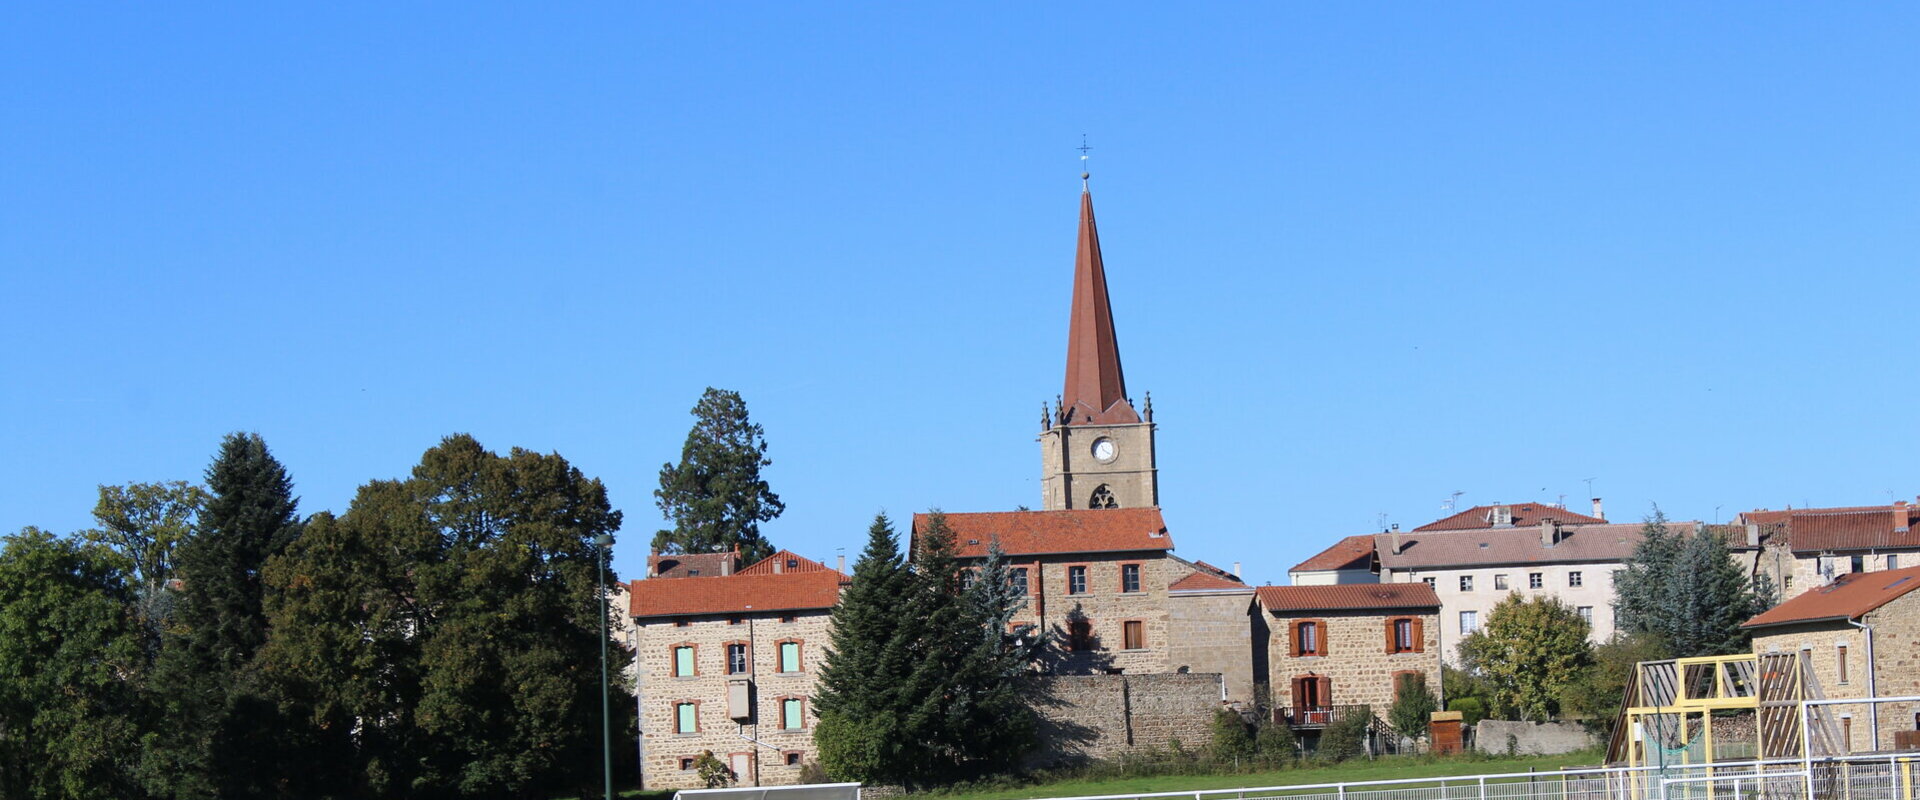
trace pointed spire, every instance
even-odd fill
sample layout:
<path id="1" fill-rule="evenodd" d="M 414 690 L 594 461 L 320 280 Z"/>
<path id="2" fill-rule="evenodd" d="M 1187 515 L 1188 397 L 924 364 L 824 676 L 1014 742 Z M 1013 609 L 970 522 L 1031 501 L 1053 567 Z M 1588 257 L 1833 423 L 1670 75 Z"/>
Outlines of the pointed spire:
<path id="1" fill-rule="evenodd" d="M 1090 192 L 1084 185 L 1087 175 L 1083 172 L 1083 183 L 1064 395 L 1064 424 L 1119 424 L 1140 422 L 1140 417 L 1127 399 Z"/>

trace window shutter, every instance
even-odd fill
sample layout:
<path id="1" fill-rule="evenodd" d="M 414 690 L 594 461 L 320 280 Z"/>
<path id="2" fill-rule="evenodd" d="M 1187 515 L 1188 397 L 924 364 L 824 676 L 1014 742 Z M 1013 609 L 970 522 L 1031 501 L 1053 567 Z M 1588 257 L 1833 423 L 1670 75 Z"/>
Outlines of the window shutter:
<path id="1" fill-rule="evenodd" d="M 1396 651 L 1396 629 L 1398 620 L 1395 618 L 1388 618 L 1385 623 L 1386 643 L 1386 653 L 1391 654 Z"/>
<path id="2" fill-rule="evenodd" d="M 1424 644 L 1423 621 L 1420 617 L 1414 617 L 1411 622 L 1413 642 L 1413 646 L 1412 651 L 1418 653 L 1424 653 Z"/>
<path id="3" fill-rule="evenodd" d="M 1290 655 L 1295 658 L 1302 656 L 1302 629 L 1305 623 L 1297 622 L 1291 626 L 1290 647 Z"/>
<path id="4" fill-rule="evenodd" d="M 1328 677 L 1320 677 L 1316 679 L 1318 684 L 1318 702 L 1322 707 L 1332 708 L 1334 705 L 1331 690 L 1331 679 Z"/>

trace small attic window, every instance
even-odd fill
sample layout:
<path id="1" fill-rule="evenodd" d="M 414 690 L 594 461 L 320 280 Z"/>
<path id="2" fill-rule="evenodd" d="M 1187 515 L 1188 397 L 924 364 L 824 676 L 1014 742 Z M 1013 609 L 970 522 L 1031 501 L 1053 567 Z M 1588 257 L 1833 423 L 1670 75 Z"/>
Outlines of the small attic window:
<path id="1" fill-rule="evenodd" d="M 1478 548 L 1485 549 L 1489 547 L 1489 543 L 1485 542 L 1478 543 Z"/>
<path id="2" fill-rule="evenodd" d="M 980 540 L 976 539 L 968 539 L 968 545 L 973 546 L 980 544 Z"/>
<path id="3" fill-rule="evenodd" d="M 797 568 L 798 566 L 798 560 L 794 558 L 790 558 L 786 560 L 786 567 L 790 569 Z"/>
<path id="4" fill-rule="evenodd" d="M 686 573 L 690 576 L 699 576 L 702 572 L 698 569 L 689 569 Z"/>
<path id="5" fill-rule="evenodd" d="M 1887 586 L 1886 589 L 1890 590 L 1907 583 L 1912 580 L 1912 576 L 1902 577 L 1902 578 Z"/>

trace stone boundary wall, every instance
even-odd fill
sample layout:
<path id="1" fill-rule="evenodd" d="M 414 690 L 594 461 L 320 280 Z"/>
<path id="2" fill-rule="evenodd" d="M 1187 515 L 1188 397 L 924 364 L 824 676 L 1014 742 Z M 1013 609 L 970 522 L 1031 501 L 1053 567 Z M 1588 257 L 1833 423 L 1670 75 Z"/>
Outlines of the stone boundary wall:
<path id="1" fill-rule="evenodd" d="M 1210 744 L 1212 718 L 1222 705 L 1220 673 L 1163 673 L 1139 675 L 1053 676 L 1032 678 L 1030 685 L 1039 722 L 1036 746 L 1026 763 L 1036 767 L 1067 765 L 1116 757 L 1129 752 L 1165 747 L 1174 738 L 1190 750 Z"/>
<path id="2" fill-rule="evenodd" d="M 1513 739 L 1513 753 L 1520 755 L 1550 755 L 1578 751 L 1598 744 L 1598 740 L 1577 722 L 1539 722 L 1483 720 L 1474 726 L 1474 749 L 1483 753 L 1502 755 L 1509 753 L 1509 736 Z"/>

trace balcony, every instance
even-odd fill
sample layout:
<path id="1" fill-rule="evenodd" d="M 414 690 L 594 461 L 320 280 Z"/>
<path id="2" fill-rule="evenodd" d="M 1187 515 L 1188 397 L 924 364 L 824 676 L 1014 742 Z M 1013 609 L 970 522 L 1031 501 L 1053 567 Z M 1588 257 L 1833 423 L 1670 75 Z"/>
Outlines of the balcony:
<path id="1" fill-rule="evenodd" d="M 1295 729 L 1316 729 L 1323 728 L 1351 711 L 1355 712 L 1366 707 L 1347 705 L 1324 706 L 1279 707 L 1274 710 L 1274 721 L 1286 724 Z"/>

